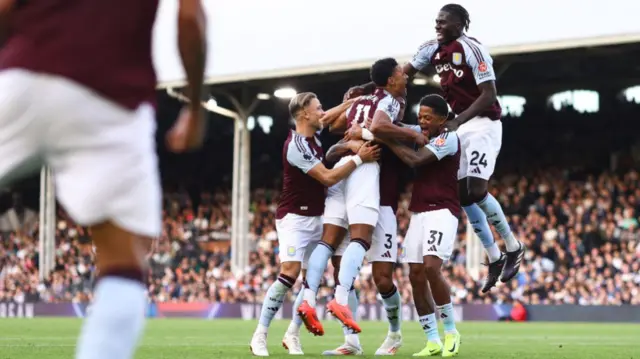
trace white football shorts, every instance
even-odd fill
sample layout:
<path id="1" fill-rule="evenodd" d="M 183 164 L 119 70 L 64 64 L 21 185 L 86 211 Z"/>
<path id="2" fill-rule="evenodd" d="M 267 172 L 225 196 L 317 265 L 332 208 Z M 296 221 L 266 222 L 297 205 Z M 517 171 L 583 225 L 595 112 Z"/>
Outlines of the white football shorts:
<path id="1" fill-rule="evenodd" d="M 286 262 L 301 262 L 303 270 L 307 268 L 308 260 L 315 247 L 321 239 L 323 231 L 322 217 L 318 216 L 305 216 L 289 213 L 282 218 L 276 221 L 276 228 L 279 244 L 279 258 L 281 263 Z"/>
<path id="2" fill-rule="evenodd" d="M 337 225 L 348 229 L 348 225 L 359 224 L 364 224 L 375 226 L 378 221 L 380 196 L 379 185 L 380 168 L 378 162 L 372 162 L 368 163 L 364 163 L 354 170 L 349 177 L 330 187 L 327 192 L 327 196 L 325 202 L 325 209 L 323 218 L 324 223 Z M 350 161 L 352 156 L 345 156 L 335 166 L 336 168 L 341 166 Z"/>
<path id="3" fill-rule="evenodd" d="M 492 176 L 500 150 L 502 142 L 502 123 L 499 119 L 494 121 L 486 117 L 475 117 L 466 123 L 460 126 L 456 132 L 460 140 L 461 150 L 460 164 L 458 174 L 458 179 L 469 177 L 475 177 L 487 180 Z"/>
<path id="4" fill-rule="evenodd" d="M 367 260 L 371 262 L 390 262 L 395 263 L 397 260 L 398 249 L 397 236 L 397 220 L 392 208 L 388 206 L 382 206 L 380 209 L 380 215 L 374 231 L 371 247 L 367 253 Z M 348 231 L 345 238 L 334 254 L 334 256 L 342 256 L 348 245 L 350 240 Z"/>
<path id="5" fill-rule="evenodd" d="M 155 142 L 155 109 L 146 103 L 133 111 L 120 106 L 76 82 L 57 76 L 36 73 L 19 69 L 0 70 L 0 187 L 25 176 L 37 172 L 44 164 L 51 168 L 58 200 L 76 222 L 85 226 L 111 221 L 124 229 L 143 236 L 156 237 L 161 234 L 161 196 Z"/>
<path id="6" fill-rule="evenodd" d="M 436 256 L 446 261 L 451 257 L 457 235 L 458 223 L 458 219 L 447 209 L 438 209 L 440 210 L 422 212 L 413 214 L 404 240 L 404 249 L 402 261 L 405 263 L 423 263 L 423 256 Z"/>

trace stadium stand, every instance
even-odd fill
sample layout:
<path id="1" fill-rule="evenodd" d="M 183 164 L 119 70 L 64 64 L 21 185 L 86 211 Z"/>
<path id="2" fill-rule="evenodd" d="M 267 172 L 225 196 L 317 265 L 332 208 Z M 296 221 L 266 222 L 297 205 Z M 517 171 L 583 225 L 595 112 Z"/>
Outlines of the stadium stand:
<path id="1" fill-rule="evenodd" d="M 601 126 L 610 114 L 582 114 L 567 110 L 550 114 L 540 121 L 524 118 L 505 120 L 506 135 L 499 165 L 500 173 L 493 182 L 492 194 L 502 202 L 514 230 L 529 248 L 523 269 L 517 279 L 494 290 L 487 296 L 479 296 L 479 283 L 465 272 L 465 221 L 460 224 L 457 250 L 445 270 L 452 283 L 452 296 L 456 303 L 510 303 L 517 299 L 526 304 L 557 304 L 604 305 L 640 304 L 640 181 L 638 145 L 629 133 L 638 133 L 638 123 L 629 122 L 624 127 Z M 197 194 L 183 189 L 166 193 L 164 204 L 164 233 L 150 251 L 149 298 L 157 302 L 259 302 L 277 274 L 277 238 L 274 214 L 278 196 L 276 174 L 257 171 L 254 176 L 271 178 L 271 186 L 259 186 L 252 191 L 250 232 L 252 247 L 249 265 L 241 275 L 234 276 L 229 268 L 230 196 L 227 190 L 206 191 Z M 56 233 L 56 269 L 44 283 L 38 280 L 37 212 L 20 204 L 20 196 L 14 194 L 12 207 L 0 215 L 0 257 L 4 261 L 0 275 L 0 300 L 57 302 L 90 300 L 94 270 L 89 231 L 74 224 L 59 209 Z M 378 300 L 371 275 L 371 266 L 365 265 L 357 282 L 361 303 L 372 303 Z M 394 275 L 406 303 L 412 300 L 406 269 L 399 264 Z M 408 190 L 402 198 L 398 214 L 400 241 L 408 227 Z M 330 267 L 325 276 L 320 294 L 326 301 L 334 284 Z M 614 115 L 637 119 L 638 106 L 630 105 Z M 269 154 L 275 163 L 261 166 L 267 172 L 279 167 L 277 148 Z M 599 131 L 575 130 L 578 122 L 587 127 L 600 125 Z M 532 123 L 538 125 L 532 130 L 540 136 L 526 136 Z M 517 147 L 527 145 L 534 149 L 520 153 Z M 553 130 L 544 130 L 550 122 L 558 123 Z M 571 147 L 567 147 L 567 136 L 571 136 Z M 298 281 L 291 300 L 301 285 Z"/>

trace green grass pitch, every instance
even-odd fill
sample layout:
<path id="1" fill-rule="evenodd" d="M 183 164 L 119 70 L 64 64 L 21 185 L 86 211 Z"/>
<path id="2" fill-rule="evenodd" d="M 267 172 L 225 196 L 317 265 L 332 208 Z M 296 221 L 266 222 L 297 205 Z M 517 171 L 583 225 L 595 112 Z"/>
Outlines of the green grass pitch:
<path id="1" fill-rule="evenodd" d="M 459 357 L 478 359 L 501 358 L 588 359 L 593 358 L 640 359 L 640 326 L 631 324 L 571 323 L 513 323 L 468 322 L 459 324 L 458 328 L 462 335 L 462 343 Z M 203 359 L 246 358 L 251 357 L 248 344 L 256 324 L 256 321 L 228 320 L 199 320 L 155 319 L 148 322 L 145 335 L 135 359 Z M 81 323 L 79 319 L 38 319 L 0 319 L 0 359 L 73 359 L 75 342 Z M 324 337 L 315 337 L 305 332 L 301 335 L 306 356 L 320 357 L 323 350 L 330 349 L 342 343 L 341 328 L 334 322 L 326 322 L 325 327 L 326 333 Z M 386 335 L 386 325 L 381 322 L 363 322 L 363 331 L 361 337 L 366 357 L 371 357 Z M 417 323 L 405 322 L 403 327 L 404 345 L 396 356 L 409 357 L 424 346 L 424 335 Z M 269 339 L 271 357 L 278 358 L 289 357 L 279 343 L 288 324 L 288 321 L 275 321 L 271 328 Z"/>

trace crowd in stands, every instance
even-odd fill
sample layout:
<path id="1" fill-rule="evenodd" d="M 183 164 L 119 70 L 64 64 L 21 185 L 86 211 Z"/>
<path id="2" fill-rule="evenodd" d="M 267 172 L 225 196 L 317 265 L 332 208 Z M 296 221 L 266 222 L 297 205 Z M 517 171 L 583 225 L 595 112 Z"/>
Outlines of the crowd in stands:
<path id="1" fill-rule="evenodd" d="M 492 193 L 501 202 L 516 235 L 528 248 L 520 275 L 512 281 L 492 290 L 490 294 L 481 297 L 479 289 L 484 272 L 476 280 L 466 272 L 466 218 L 461 221 L 456 249 L 446 269 L 455 303 L 482 303 L 511 302 L 516 299 L 526 304 L 556 304 L 605 305 L 640 304 L 640 173 L 634 170 L 590 174 L 548 169 L 530 176 L 502 175 L 492 182 Z M 275 217 L 277 190 L 261 188 L 252 192 L 250 224 L 251 249 L 249 266 L 241 273 L 231 273 L 229 248 L 223 244 L 230 238 L 230 195 L 227 191 L 208 192 L 195 199 L 184 192 L 165 194 L 164 227 L 162 237 L 153 243 L 149 257 L 151 264 L 148 278 L 150 299 L 158 302 L 179 301 L 259 302 L 276 275 L 278 268 Z M 17 223 L 16 219 L 32 218 L 15 229 L 0 228 L 0 300 L 61 302 L 89 300 L 95 275 L 94 254 L 87 229 L 77 226 L 60 209 L 57 217 L 55 269 L 43 282 L 38 277 L 38 223 L 33 211 L 13 208 L 0 216 L 0 223 Z M 372 303 L 378 300 L 372 278 L 370 265 L 364 265 L 356 285 L 362 302 Z M 406 303 L 412 300 L 407 268 L 400 264 L 396 268 L 395 279 Z M 402 197 L 398 212 L 399 242 L 407 230 L 410 214 L 408 209 L 409 189 Z M 333 275 L 329 266 L 320 293 L 324 300 L 332 295 Z M 301 286 L 299 281 L 290 299 Z"/>

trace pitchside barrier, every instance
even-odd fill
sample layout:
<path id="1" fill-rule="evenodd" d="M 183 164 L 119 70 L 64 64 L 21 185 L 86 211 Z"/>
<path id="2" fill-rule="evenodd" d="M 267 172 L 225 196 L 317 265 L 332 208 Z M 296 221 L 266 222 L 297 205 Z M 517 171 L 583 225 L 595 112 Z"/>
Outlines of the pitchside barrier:
<path id="1" fill-rule="evenodd" d="M 619 322 L 640 323 L 640 306 L 589 306 L 567 305 L 532 305 L 526 307 L 528 312 L 528 320 L 533 321 L 601 322 Z M 257 303 L 150 303 L 147 312 L 147 316 L 153 318 L 198 318 L 211 320 L 220 319 L 231 319 L 256 320 L 260 315 L 261 304 Z M 86 304 L 76 303 L 21 303 L 0 301 L 0 318 L 68 317 L 84 317 L 91 307 Z M 489 304 L 467 304 L 454 306 L 457 321 L 496 321 L 509 315 L 511 309 L 511 305 Z M 362 320 L 386 320 L 386 312 L 382 304 L 360 304 L 358 311 L 358 317 Z M 404 321 L 417 321 L 417 315 L 414 308 L 409 305 L 403 305 L 402 312 Z M 276 315 L 276 319 L 291 319 L 293 310 L 292 303 L 285 303 L 283 307 Z M 323 306 L 318 305 L 318 317 L 322 320 L 332 319 Z"/>

